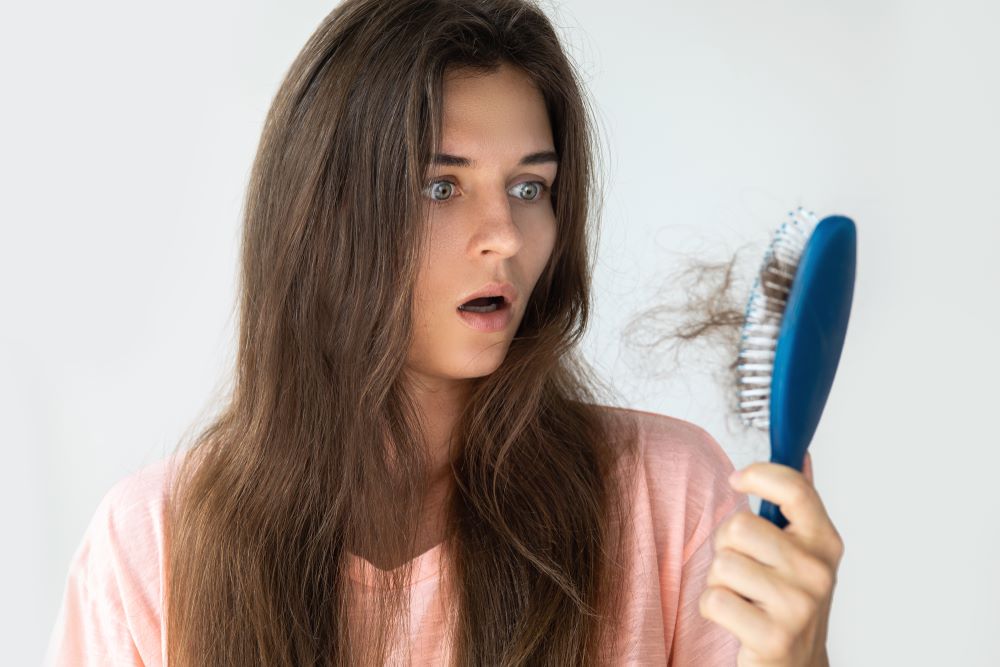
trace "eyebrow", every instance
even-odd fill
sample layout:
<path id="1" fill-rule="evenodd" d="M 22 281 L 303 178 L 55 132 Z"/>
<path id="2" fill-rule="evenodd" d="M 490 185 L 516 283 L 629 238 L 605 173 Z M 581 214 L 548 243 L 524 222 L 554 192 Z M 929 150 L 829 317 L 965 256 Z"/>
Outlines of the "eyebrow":
<path id="1" fill-rule="evenodd" d="M 445 154 L 434 154 L 430 164 L 437 165 L 459 167 L 476 167 L 476 161 L 466 157 Z M 525 155 L 519 162 L 519 166 L 535 165 L 549 163 L 554 163 L 558 165 L 559 160 L 557 154 L 553 151 L 540 151 Z"/>

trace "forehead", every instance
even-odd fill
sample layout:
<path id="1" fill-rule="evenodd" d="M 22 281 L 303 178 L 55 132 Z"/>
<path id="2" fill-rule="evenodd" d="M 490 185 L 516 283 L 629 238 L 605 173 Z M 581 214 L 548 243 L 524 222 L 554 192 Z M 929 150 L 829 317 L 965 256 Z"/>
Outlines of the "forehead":
<path id="1" fill-rule="evenodd" d="M 505 64 L 497 71 L 489 74 L 470 70 L 455 70 L 448 73 L 443 81 L 442 152 L 473 157 L 480 155 L 507 155 L 517 161 L 526 153 L 551 147 L 553 143 L 551 129 L 543 96 L 527 75 L 521 69 Z"/>

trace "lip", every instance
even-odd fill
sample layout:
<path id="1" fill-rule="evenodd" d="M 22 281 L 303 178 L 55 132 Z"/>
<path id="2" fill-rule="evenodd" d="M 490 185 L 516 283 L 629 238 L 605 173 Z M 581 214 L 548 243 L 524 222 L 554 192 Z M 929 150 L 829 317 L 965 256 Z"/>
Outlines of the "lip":
<path id="1" fill-rule="evenodd" d="M 456 311 L 459 316 L 468 326 L 477 331 L 486 333 L 502 331 L 507 329 L 513 320 L 513 316 L 512 307 L 505 302 L 500 308 L 492 312 L 486 313 L 476 313 L 468 311 L 458 310 Z"/>
<path id="2" fill-rule="evenodd" d="M 505 307 L 511 307 L 517 300 L 519 294 L 511 282 L 492 282 L 485 285 L 479 289 L 461 298 L 456 305 L 456 309 L 463 304 L 471 300 L 482 297 L 497 296 L 503 296 Z"/>

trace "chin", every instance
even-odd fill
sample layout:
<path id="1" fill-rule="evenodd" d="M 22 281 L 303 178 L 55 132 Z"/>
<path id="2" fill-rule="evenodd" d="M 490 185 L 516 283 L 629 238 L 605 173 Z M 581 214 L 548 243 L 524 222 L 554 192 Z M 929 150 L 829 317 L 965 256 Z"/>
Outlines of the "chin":
<path id="1" fill-rule="evenodd" d="M 458 379 L 463 378 L 482 377 L 491 374 L 501 366 L 506 356 L 507 348 L 507 344 L 499 345 L 485 349 L 468 357 L 467 363 L 457 368 Z"/>

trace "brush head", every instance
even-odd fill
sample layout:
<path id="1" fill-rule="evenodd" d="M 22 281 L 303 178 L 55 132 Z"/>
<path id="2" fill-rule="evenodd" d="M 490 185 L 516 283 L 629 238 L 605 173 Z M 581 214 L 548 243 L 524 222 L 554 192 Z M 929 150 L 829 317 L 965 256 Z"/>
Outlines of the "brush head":
<path id="1" fill-rule="evenodd" d="M 769 430 L 771 386 L 776 347 L 793 282 L 805 245 L 818 220 L 814 213 L 799 207 L 796 211 L 788 212 L 789 218 L 780 225 L 769 244 L 751 289 L 740 335 L 740 343 L 736 369 L 739 413 L 743 424 L 765 431 Z"/>

